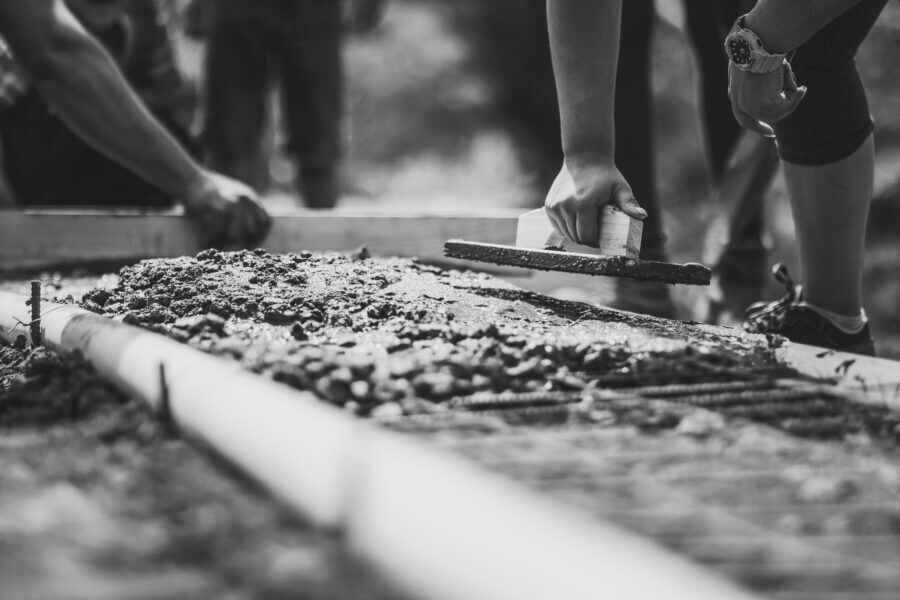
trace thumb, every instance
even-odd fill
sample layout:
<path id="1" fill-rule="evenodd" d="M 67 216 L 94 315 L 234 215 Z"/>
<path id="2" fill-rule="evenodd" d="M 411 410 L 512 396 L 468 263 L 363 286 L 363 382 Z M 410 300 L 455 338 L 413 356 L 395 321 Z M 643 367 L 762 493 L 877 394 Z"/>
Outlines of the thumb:
<path id="1" fill-rule="evenodd" d="M 630 186 L 626 182 L 622 182 L 617 184 L 613 192 L 613 198 L 614 204 L 618 206 L 623 212 L 633 218 L 641 220 L 647 218 L 647 213 L 639 204 L 635 198 Z"/>

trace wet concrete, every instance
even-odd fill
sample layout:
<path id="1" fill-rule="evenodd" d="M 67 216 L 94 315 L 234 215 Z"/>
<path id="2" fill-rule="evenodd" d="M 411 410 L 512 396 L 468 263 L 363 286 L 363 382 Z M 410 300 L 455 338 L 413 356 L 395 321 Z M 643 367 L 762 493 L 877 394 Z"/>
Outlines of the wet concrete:
<path id="1" fill-rule="evenodd" d="M 373 259 L 363 251 L 352 255 L 268 254 L 262 251 L 229 253 L 206 251 L 194 258 L 146 261 L 122 270 L 117 286 L 86 292 L 82 303 L 88 309 L 163 333 L 208 352 L 232 357 L 251 369 L 301 389 L 313 391 L 325 400 L 364 416 L 374 411 L 411 413 L 434 410 L 451 398 L 479 392 L 524 392 L 586 388 L 600 377 L 616 376 L 641 381 L 670 382 L 725 379 L 774 364 L 770 344 L 764 337 L 663 320 L 557 300 L 519 290 L 486 275 L 439 268 L 404 259 Z"/>
<path id="2" fill-rule="evenodd" d="M 374 417 L 387 426 L 428 439 L 568 503 L 646 535 L 774 598 L 817 597 L 826 591 L 841 599 L 896 588 L 896 452 L 900 427 L 889 411 L 853 406 L 834 396 L 777 399 L 777 390 L 767 395 L 773 379 L 797 375 L 774 362 L 772 349 L 778 340 L 695 324 L 669 321 L 552 299 L 521 290 L 483 274 L 447 270 L 402 259 L 371 259 L 364 250 L 350 255 L 272 255 L 261 252 L 205 252 L 193 258 L 147 261 L 126 269 L 84 293 L 81 303 L 91 310 L 163 333 L 201 350 L 240 362 L 244 367 L 302 389 L 355 414 Z M 245 492 L 225 492 L 239 500 L 230 517 L 186 523 L 187 537 L 222 548 L 249 539 L 252 556 L 225 554 L 225 561 L 243 575 L 260 563 L 252 557 L 280 553 L 282 525 L 268 507 L 260 514 L 244 504 Z M 139 468 L 131 484 L 147 493 L 138 480 L 156 481 L 143 518 L 162 510 L 165 534 L 179 540 L 162 481 L 176 480 L 179 495 L 194 490 L 210 501 L 218 476 L 200 468 L 191 454 L 153 453 L 152 477 Z M 100 395 L 99 415 L 113 410 L 126 424 L 93 430 L 136 449 L 125 453 L 132 462 L 154 447 L 156 437 L 175 443 L 146 413 L 135 417 L 131 405 L 105 404 Z M 752 397 L 695 396 L 691 399 L 616 396 L 636 389 L 700 382 L 744 382 L 763 391 Z M 578 397 L 569 404 L 527 403 L 519 410 L 460 411 L 480 393 L 570 394 Z M 222 564 L 219 552 L 211 563 L 186 562 L 195 578 L 160 580 L 176 598 L 178 589 L 215 590 L 220 569 L 193 565 Z M 88 437 L 75 446 L 60 446 L 59 470 L 74 478 L 87 467 L 72 455 L 97 460 L 85 448 L 97 440 Z M 253 590 L 268 589 L 274 576 L 311 577 L 288 551 L 284 570 L 239 580 Z M 309 551 L 300 532 L 301 557 L 323 557 L 337 565 L 329 580 L 343 577 L 342 565 L 354 565 L 327 543 Z M 107 495 L 114 488 L 118 463 L 99 461 L 86 480 Z M 23 372 L 22 352 L 0 348 L 0 382 Z M 41 486 L 25 489 L 17 482 L 0 488 L 38 495 L 49 488 L 45 467 L 35 467 Z M 70 287 L 63 279 L 45 287 L 53 294 L 81 296 L 85 282 Z M 161 561 L 184 556 L 183 546 L 172 540 L 156 550 Z M 56 429 L 68 426 L 70 400 L 56 403 Z M 82 548 L 74 553 L 93 570 L 96 558 Z M 17 460 L 31 460 L 45 449 L 28 446 Z M 263 523 L 259 529 L 244 529 L 244 514 Z M 69 547 L 52 537 L 43 539 L 46 548 Z M 266 503 L 249 495 L 257 511 Z M 39 438 L 33 429 L 22 445 Z"/>

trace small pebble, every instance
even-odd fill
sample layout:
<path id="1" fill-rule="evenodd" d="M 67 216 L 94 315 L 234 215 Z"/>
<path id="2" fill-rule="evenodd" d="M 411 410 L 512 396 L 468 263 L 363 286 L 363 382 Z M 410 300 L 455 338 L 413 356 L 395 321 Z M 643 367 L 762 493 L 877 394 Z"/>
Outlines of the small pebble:
<path id="1" fill-rule="evenodd" d="M 403 408 L 398 402 L 387 402 L 376 407 L 372 410 L 371 415 L 372 417 L 380 419 L 391 418 L 397 418 L 403 416 Z"/>
<path id="2" fill-rule="evenodd" d="M 709 411 L 696 411 L 682 418 L 676 430 L 680 434 L 698 438 L 705 438 L 726 428 L 726 420 L 721 414 Z"/>

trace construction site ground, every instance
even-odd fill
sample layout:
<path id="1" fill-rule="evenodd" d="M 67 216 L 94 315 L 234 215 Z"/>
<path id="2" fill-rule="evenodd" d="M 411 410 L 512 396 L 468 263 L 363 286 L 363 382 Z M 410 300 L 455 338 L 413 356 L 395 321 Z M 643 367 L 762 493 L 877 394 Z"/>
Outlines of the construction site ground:
<path id="1" fill-rule="evenodd" d="M 729 330 L 656 320 L 544 297 L 485 275 L 463 275 L 403 260 L 373 261 L 362 255 L 338 257 L 206 254 L 198 259 L 150 263 L 125 275 L 42 276 L 45 298 L 71 298 L 96 311 L 146 327 L 298 388 L 381 426 L 429 441 L 580 510 L 628 528 L 772 598 L 895 600 L 900 582 L 900 476 L 897 417 L 882 409 L 855 405 L 822 382 L 811 382 L 774 363 L 770 342 Z M 123 397 L 79 362 L 0 345 L 0 597 L 27 599 L 288 598 L 301 588 L 306 598 L 398 598 L 399 593 L 331 537 L 290 514 L 240 474 L 137 403 Z M 526 161 L 529 148 L 496 103 L 498 89 L 467 37 L 477 1 L 393 0 L 386 22 L 376 35 L 347 42 L 349 154 L 343 208 L 431 208 L 533 207 L 543 196 Z M 654 48 L 659 187 L 673 261 L 703 261 L 703 241 L 713 212 L 696 115 L 691 54 L 677 26 L 677 2 L 664 0 Z M 900 40 L 900 7 L 891 2 L 860 54 L 877 128 L 876 189 L 884 188 L 898 173 L 897 69 L 892 57 Z M 882 357 L 900 358 L 897 266 L 896 201 L 873 207 L 865 275 L 867 306 Z M 783 182 L 778 179 L 767 200 L 774 257 L 795 265 L 792 225 Z M 517 285 L 603 302 L 613 289 L 608 281 L 564 276 L 515 281 Z M 268 206 L 294 206 L 289 165 L 277 155 L 272 166 L 276 187 Z M 680 288 L 674 293 L 686 319 L 702 300 L 703 289 Z M 27 281 L 4 283 L 0 288 L 27 294 Z M 190 293 L 197 281 L 210 287 L 198 295 Z"/>
<path id="2" fill-rule="evenodd" d="M 774 361 L 771 340 L 730 330 L 655 319 L 557 300 L 521 290 L 489 275 L 446 270 L 404 259 L 371 259 L 362 251 L 350 255 L 230 253 L 208 251 L 195 258 L 148 261 L 115 275 L 79 280 L 45 278 L 45 297 L 76 298 L 86 308 L 150 329 L 317 396 L 349 412 L 433 442 L 571 506 L 644 535 L 767 596 L 781 598 L 890 598 L 900 582 L 895 567 L 900 556 L 900 469 L 896 462 L 900 420 L 886 409 L 852 404 L 826 383 L 809 381 Z M 199 591 L 233 590 L 237 597 L 287 597 L 299 583 L 326 597 L 380 597 L 394 592 L 327 536 L 307 528 L 206 452 L 197 452 L 155 416 L 120 397 L 82 365 L 3 348 L 4 386 L 15 380 L 0 404 L 4 450 L 0 499 L 3 515 L 4 586 L 18 597 L 179 597 Z"/>

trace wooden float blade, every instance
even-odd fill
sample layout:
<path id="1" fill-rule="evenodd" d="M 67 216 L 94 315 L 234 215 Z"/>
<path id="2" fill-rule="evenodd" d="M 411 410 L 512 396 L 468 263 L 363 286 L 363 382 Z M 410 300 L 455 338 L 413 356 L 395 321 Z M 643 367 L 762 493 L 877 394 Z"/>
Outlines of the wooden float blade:
<path id="1" fill-rule="evenodd" d="M 461 240 L 448 240 L 444 246 L 444 257 L 530 269 L 627 278 L 673 284 L 709 285 L 711 280 L 711 269 L 697 263 L 677 264 L 635 259 L 622 256 L 604 256 L 546 250 L 529 249 L 502 245 L 472 242 Z"/>

